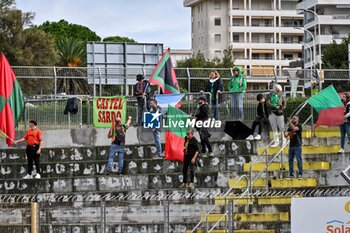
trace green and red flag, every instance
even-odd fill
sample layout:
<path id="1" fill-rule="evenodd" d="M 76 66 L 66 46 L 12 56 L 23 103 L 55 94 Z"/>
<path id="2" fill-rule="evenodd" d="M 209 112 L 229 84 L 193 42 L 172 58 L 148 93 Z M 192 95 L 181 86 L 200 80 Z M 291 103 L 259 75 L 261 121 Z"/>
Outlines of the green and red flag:
<path id="1" fill-rule="evenodd" d="M 15 127 L 17 127 L 24 109 L 24 100 L 22 92 L 19 84 L 11 67 L 6 58 L 2 52 L 0 59 L 0 127 L 1 135 L 6 135 L 6 141 L 9 147 L 12 145 L 15 138 Z"/>
<path id="2" fill-rule="evenodd" d="M 344 123 L 344 106 L 335 88 L 331 85 L 326 88 L 320 92 L 308 99 L 307 102 L 309 104 L 319 113 L 318 119 L 316 123 L 316 127 L 321 125 L 326 126 L 336 126 L 340 125 Z"/>
<path id="3" fill-rule="evenodd" d="M 166 120 L 166 127 L 167 125 L 165 140 L 165 146 L 164 155 L 165 159 L 175 161 L 183 161 L 184 157 L 184 145 L 186 133 L 188 130 L 187 120 L 190 119 L 188 115 L 175 107 L 168 105 L 168 112 Z"/>
<path id="4" fill-rule="evenodd" d="M 163 94 L 175 94 L 180 93 L 180 89 L 178 83 L 175 72 L 170 55 L 170 49 L 167 49 L 162 57 L 158 62 L 157 66 L 154 69 L 150 78 L 149 82 L 152 84 L 159 86 L 162 90 Z"/>

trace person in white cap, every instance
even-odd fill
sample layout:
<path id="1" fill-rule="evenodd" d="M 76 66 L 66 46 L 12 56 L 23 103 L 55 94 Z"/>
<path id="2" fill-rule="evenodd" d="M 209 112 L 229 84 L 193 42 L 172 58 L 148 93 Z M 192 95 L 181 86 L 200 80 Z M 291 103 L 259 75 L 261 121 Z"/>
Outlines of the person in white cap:
<path id="1" fill-rule="evenodd" d="M 273 133 L 274 139 L 274 143 L 270 146 L 274 147 L 278 146 L 280 142 L 278 132 L 278 130 L 283 133 L 281 135 L 282 139 L 282 145 L 284 145 L 286 141 L 287 140 L 283 137 L 284 125 L 285 127 L 284 116 L 284 110 L 286 106 L 286 102 L 284 98 L 282 93 L 282 89 L 281 85 L 277 84 L 273 87 L 273 91 L 269 94 L 268 94 L 266 103 L 268 108 L 269 114 L 269 120 Z"/>

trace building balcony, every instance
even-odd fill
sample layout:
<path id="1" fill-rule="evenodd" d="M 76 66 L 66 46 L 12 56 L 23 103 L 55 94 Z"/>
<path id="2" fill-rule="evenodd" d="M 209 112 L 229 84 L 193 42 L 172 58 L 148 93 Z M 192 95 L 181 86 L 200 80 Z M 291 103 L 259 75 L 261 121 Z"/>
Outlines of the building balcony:
<path id="1" fill-rule="evenodd" d="M 319 15 L 320 23 L 322 25 L 350 25 L 350 14 L 339 14 L 335 15 Z M 306 23 L 304 26 L 305 29 L 311 28 L 318 25 L 319 23 L 316 16 L 306 21 Z"/>
<path id="2" fill-rule="evenodd" d="M 325 45 L 330 44 L 334 41 L 333 40 L 338 44 L 340 44 L 341 43 L 343 38 L 347 38 L 349 36 L 346 34 L 337 34 L 335 35 L 321 35 L 321 38 L 319 35 L 315 37 L 315 43 L 316 45 L 320 43 Z M 312 39 L 308 41 L 307 44 L 312 47 L 314 43 L 313 43 Z"/>
<path id="3" fill-rule="evenodd" d="M 295 27 L 278 27 L 266 26 L 268 27 L 261 26 L 257 27 L 249 26 L 232 26 L 229 28 L 229 32 L 234 33 L 242 33 L 246 32 L 259 33 L 279 33 L 298 34 L 303 34 L 303 30 L 294 28 Z"/>
<path id="4" fill-rule="evenodd" d="M 299 15 L 296 10 L 255 10 L 233 9 L 228 11 L 229 16 L 264 16 L 268 17 L 279 16 L 284 17 L 303 18 L 303 15 Z"/>
<path id="5" fill-rule="evenodd" d="M 299 43 L 256 43 L 238 42 L 233 42 L 228 44 L 233 47 L 235 49 L 280 49 L 293 50 L 302 51 L 302 47 L 303 45 Z"/>
<path id="6" fill-rule="evenodd" d="M 186 7 L 190 7 L 202 1 L 203 0 L 184 0 L 183 2 L 183 6 Z"/>
<path id="7" fill-rule="evenodd" d="M 309 1 L 303 1 L 297 4 L 297 9 L 310 9 L 317 5 L 349 5 L 349 0 L 331 0 L 333 1 L 327 0 L 311 0 Z"/>

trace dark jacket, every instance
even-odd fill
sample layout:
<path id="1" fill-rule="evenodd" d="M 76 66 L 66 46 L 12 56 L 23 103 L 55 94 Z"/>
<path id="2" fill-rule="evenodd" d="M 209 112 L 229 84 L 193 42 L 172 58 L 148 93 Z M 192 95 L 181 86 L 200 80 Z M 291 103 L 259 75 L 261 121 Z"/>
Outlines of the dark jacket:
<path id="1" fill-rule="evenodd" d="M 208 120 L 209 116 L 209 110 L 210 112 L 209 105 L 206 103 L 203 104 L 198 108 L 196 113 L 195 116 L 197 121 L 200 120 L 200 121 L 204 121 Z"/>
<path id="2" fill-rule="evenodd" d="M 67 99 L 67 102 L 64 112 L 65 115 L 69 113 L 76 114 L 78 111 L 78 101 L 76 97 L 72 98 Z"/>
<path id="3" fill-rule="evenodd" d="M 142 95 L 145 94 L 146 94 L 146 95 L 148 99 L 151 91 L 151 89 L 150 85 L 149 85 L 147 80 L 143 80 L 143 93 L 139 93 L 137 92 L 138 82 L 136 84 L 135 83 L 133 88 L 134 92 L 134 96 L 137 96 L 138 98 L 138 100 L 142 100 Z"/>
<path id="4" fill-rule="evenodd" d="M 211 86 L 212 84 L 209 79 L 208 81 L 204 91 L 206 92 L 210 92 L 212 95 L 212 105 L 215 105 L 216 103 L 216 96 L 218 91 L 222 91 L 224 90 L 223 83 L 221 78 L 218 78 L 213 84 L 213 92 L 211 92 Z M 221 103 L 222 101 L 222 95 L 219 95 L 218 103 Z"/>
<path id="5" fill-rule="evenodd" d="M 346 121 L 347 119 L 347 122 L 350 122 L 350 118 L 349 114 L 350 110 L 350 101 L 346 101 L 344 104 L 343 102 L 344 106 L 344 117 Z"/>
<path id="6" fill-rule="evenodd" d="M 187 156 L 191 158 L 192 158 L 198 150 L 199 153 L 199 144 L 197 139 L 193 136 L 189 142 L 186 136 L 185 141 L 185 145 L 187 142 L 188 141 L 187 151 L 186 150 L 185 148 L 184 154 L 185 158 Z"/>
<path id="7" fill-rule="evenodd" d="M 269 115 L 268 112 L 268 110 L 266 102 L 265 103 L 261 104 L 263 103 L 259 103 L 257 107 L 257 119 L 261 119 L 265 117 L 267 120 Z"/>

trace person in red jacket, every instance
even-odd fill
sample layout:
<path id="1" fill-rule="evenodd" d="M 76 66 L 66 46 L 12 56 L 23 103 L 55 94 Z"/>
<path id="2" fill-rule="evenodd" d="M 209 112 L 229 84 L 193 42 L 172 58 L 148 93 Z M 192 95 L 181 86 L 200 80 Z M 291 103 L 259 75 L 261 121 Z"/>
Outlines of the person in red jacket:
<path id="1" fill-rule="evenodd" d="M 33 120 L 32 119 L 29 123 L 29 128 L 30 128 L 26 133 L 24 137 L 16 141 L 13 142 L 18 143 L 20 143 L 26 141 L 27 141 L 26 153 L 27 157 L 28 164 L 27 171 L 27 175 L 22 178 L 26 179 L 30 179 L 34 177 L 32 175 L 33 165 L 33 161 L 34 161 L 36 169 L 36 174 L 34 178 L 39 179 L 41 178 L 40 161 L 40 156 L 42 148 L 42 143 L 43 139 L 42 136 L 42 132 L 37 127 L 37 122 Z"/>

